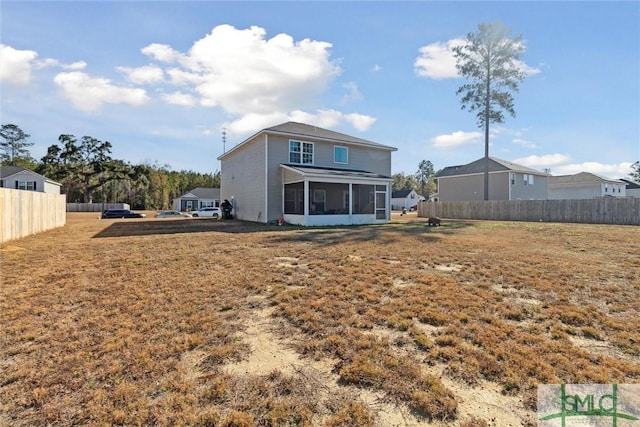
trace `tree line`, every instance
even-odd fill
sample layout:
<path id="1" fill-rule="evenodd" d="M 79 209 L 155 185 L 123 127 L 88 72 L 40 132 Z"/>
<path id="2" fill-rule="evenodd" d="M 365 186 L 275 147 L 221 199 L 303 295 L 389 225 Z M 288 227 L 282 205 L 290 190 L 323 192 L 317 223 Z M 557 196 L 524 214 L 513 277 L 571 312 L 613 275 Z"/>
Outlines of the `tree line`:
<path id="1" fill-rule="evenodd" d="M 34 144 L 28 141 L 29 135 L 15 124 L 5 124 L 0 131 L 0 163 L 4 165 L 20 166 L 34 171 L 61 184 L 61 192 L 67 196 L 67 202 L 94 203 L 127 203 L 134 209 L 146 210 L 171 209 L 173 199 L 196 187 L 218 188 L 220 184 L 220 172 L 207 174 L 190 171 L 172 171 L 169 165 L 149 164 L 134 164 L 112 157 L 112 143 L 89 136 L 78 138 L 69 134 L 61 134 L 58 139 L 58 143 L 48 147 L 46 155 L 38 161 L 31 156 L 28 148 Z"/>

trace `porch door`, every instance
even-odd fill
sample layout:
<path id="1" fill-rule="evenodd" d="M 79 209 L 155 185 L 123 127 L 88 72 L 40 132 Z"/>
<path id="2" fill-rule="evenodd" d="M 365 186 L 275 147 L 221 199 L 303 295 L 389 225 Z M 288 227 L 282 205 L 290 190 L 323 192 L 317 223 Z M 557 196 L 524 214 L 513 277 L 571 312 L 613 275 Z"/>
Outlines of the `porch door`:
<path id="1" fill-rule="evenodd" d="M 381 220 L 388 219 L 387 212 L 387 195 L 386 186 L 376 185 L 375 198 L 375 207 L 376 219 Z"/>

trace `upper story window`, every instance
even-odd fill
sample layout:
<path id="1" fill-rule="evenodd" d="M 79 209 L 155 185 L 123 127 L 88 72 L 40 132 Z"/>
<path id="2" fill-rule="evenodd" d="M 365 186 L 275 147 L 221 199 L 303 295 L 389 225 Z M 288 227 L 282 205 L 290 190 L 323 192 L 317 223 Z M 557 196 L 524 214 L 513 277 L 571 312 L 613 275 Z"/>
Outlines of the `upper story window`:
<path id="1" fill-rule="evenodd" d="M 347 147 L 339 146 L 334 146 L 334 163 L 348 164 L 348 149 Z"/>
<path id="2" fill-rule="evenodd" d="M 289 163 L 308 164 L 313 164 L 313 156 L 314 148 L 313 143 L 303 142 L 291 140 L 289 150 Z"/>

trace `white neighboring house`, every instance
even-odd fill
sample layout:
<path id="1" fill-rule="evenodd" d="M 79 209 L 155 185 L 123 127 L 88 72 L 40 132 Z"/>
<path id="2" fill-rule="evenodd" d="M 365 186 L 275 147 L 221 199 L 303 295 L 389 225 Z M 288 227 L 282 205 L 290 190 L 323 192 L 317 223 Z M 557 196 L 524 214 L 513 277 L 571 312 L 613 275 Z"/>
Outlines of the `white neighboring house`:
<path id="1" fill-rule="evenodd" d="M 180 211 L 192 211 L 200 209 L 198 208 L 211 207 L 220 207 L 220 188 L 215 188 L 197 187 L 173 200 L 173 209 Z"/>
<path id="2" fill-rule="evenodd" d="M 548 198 L 551 200 L 576 199 L 588 199 L 604 197 L 626 197 L 626 183 L 620 180 L 606 178 L 587 172 L 581 172 L 573 175 L 550 176 L 548 186 Z"/>
<path id="3" fill-rule="evenodd" d="M 392 192 L 391 206 L 393 210 L 401 210 L 403 209 L 410 210 L 414 207 L 418 207 L 417 206 L 419 202 L 425 200 L 425 197 L 418 194 L 415 190 L 411 189 L 412 190 L 401 190 Z"/>
<path id="4" fill-rule="evenodd" d="M 54 181 L 28 169 L 16 166 L 0 166 L 0 187 L 21 190 L 42 192 L 52 194 L 61 194 L 61 184 Z"/>

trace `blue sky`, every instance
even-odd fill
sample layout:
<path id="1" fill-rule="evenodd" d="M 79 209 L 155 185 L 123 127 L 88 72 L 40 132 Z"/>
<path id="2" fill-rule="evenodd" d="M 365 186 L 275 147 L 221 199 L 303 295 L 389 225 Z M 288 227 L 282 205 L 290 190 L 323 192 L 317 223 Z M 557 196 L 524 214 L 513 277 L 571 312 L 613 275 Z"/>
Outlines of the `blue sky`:
<path id="1" fill-rule="evenodd" d="M 222 132 L 225 128 L 227 149 L 261 129 L 291 120 L 309 123 L 399 148 L 392 156 L 392 172 L 415 173 L 420 160 L 430 160 L 437 169 L 467 163 L 484 156 L 484 142 L 474 114 L 462 110 L 456 91 L 465 81 L 456 76 L 449 49 L 482 24 L 499 21 L 522 37 L 526 46 L 521 65 L 528 75 L 515 96 L 516 117 L 492 126 L 490 155 L 557 175 L 588 171 L 612 178 L 624 178 L 630 171 L 630 164 L 640 159 L 640 2 L 495 2 L 357 1 L 347 2 L 101 1 L 4 1 L 0 2 L 0 72 L 2 124 L 15 124 L 30 135 L 32 157 L 40 159 L 61 134 L 88 135 L 113 144 L 113 157 L 130 162 L 169 165 L 172 170 L 217 171 L 220 167 L 217 158 L 223 151 Z"/>

